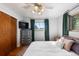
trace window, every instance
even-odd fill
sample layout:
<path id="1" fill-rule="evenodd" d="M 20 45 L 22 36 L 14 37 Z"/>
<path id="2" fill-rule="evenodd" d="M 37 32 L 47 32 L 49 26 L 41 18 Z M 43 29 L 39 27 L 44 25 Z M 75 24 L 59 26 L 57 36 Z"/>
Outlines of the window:
<path id="1" fill-rule="evenodd" d="M 74 16 L 73 19 L 72 24 L 73 30 L 79 30 L 79 16 Z"/>
<path id="2" fill-rule="evenodd" d="M 70 16 L 69 21 L 69 30 L 72 31 L 79 31 L 79 15 L 74 15 L 76 16 Z"/>
<path id="3" fill-rule="evenodd" d="M 45 26 L 44 22 L 36 22 L 35 25 L 35 29 L 44 29 L 45 27 Z"/>

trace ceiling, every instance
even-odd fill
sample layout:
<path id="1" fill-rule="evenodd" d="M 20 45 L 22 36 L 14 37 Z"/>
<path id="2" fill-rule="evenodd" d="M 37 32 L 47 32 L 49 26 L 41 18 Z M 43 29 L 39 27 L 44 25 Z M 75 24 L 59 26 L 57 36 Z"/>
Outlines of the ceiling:
<path id="1" fill-rule="evenodd" d="M 23 8 L 23 7 L 28 5 L 29 3 L 24 4 L 26 3 L 3 3 L 3 5 L 7 6 L 7 7 L 12 9 L 16 11 L 18 13 L 26 17 L 37 18 L 44 18 L 57 17 L 61 15 L 68 10 L 70 10 L 76 6 L 77 5 L 79 4 L 75 3 L 42 3 L 43 5 L 49 7 L 53 7 L 49 9 L 45 9 L 45 10 L 41 15 L 35 14 L 32 13 L 32 9 L 30 8 Z"/>

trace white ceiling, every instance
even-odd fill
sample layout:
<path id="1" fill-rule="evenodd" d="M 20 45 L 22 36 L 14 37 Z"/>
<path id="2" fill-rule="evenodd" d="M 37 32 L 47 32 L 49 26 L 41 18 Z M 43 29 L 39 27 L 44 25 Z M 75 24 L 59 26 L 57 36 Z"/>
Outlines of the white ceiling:
<path id="1" fill-rule="evenodd" d="M 4 5 L 14 10 L 18 13 L 26 17 L 37 18 L 44 18 L 57 17 L 61 15 L 68 10 L 70 10 L 76 6 L 78 4 L 76 3 L 43 3 L 43 5 L 49 7 L 53 7 L 49 9 L 45 9 L 45 11 L 41 14 L 43 15 L 33 14 L 31 10 L 33 9 L 29 8 L 23 8 L 23 6 L 30 4 L 28 3 L 25 4 L 21 3 L 4 3 Z"/>

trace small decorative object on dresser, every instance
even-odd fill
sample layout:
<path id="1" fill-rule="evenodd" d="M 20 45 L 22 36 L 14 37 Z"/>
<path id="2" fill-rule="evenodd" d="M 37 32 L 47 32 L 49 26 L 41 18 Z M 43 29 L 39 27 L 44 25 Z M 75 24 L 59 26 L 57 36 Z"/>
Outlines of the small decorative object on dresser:
<path id="1" fill-rule="evenodd" d="M 58 35 L 54 37 L 54 41 L 58 41 L 56 40 L 60 39 L 60 35 L 59 37 Z"/>

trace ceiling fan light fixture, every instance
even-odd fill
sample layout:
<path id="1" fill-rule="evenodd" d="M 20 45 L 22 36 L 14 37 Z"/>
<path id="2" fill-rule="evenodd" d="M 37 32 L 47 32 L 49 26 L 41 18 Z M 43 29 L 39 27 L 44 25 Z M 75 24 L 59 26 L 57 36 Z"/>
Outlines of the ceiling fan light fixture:
<path id="1" fill-rule="evenodd" d="M 35 13 L 33 10 L 32 13 Z"/>
<path id="2" fill-rule="evenodd" d="M 43 13 L 39 12 L 38 15 L 39 13 L 39 15 Z"/>
<path id="3" fill-rule="evenodd" d="M 34 4 L 33 9 L 32 7 L 32 11 L 33 13 L 42 14 L 42 13 L 44 10 L 43 6 L 40 4 Z"/>
<path id="4" fill-rule="evenodd" d="M 43 13 L 44 9 L 43 7 L 41 11 L 42 11 Z"/>

